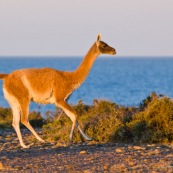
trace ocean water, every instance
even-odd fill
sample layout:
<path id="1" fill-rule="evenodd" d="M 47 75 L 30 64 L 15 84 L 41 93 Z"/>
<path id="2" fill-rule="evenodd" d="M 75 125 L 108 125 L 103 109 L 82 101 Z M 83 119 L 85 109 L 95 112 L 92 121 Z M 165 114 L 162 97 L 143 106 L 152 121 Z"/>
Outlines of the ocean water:
<path id="1" fill-rule="evenodd" d="M 68 102 L 71 104 L 76 104 L 79 100 L 83 100 L 84 104 L 92 104 L 94 99 L 104 99 L 126 106 L 136 106 L 152 92 L 165 95 L 173 98 L 173 58 L 162 57 L 156 58 L 157 57 L 145 58 L 137 57 L 123 58 L 116 56 L 113 57 L 106 57 L 98 58 L 94 64 L 86 80 L 79 89 L 74 92 L 70 98 Z M 21 58 L 6 58 L 0 57 L 0 73 L 9 73 L 14 70 L 18 69 L 27 68 L 34 68 L 49 67 L 54 68 L 60 70 L 71 71 L 77 68 L 82 61 L 82 57 L 76 57 L 41 58 L 31 58 L 27 57 Z M 0 79 L 0 107 L 9 107 L 8 102 L 4 99 L 2 89 L 2 82 Z M 47 105 L 45 106 L 41 106 L 41 111 L 53 110 L 55 105 Z M 31 106 L 31 110 L 38 110 L 38 104 L 32 103 Z"/>

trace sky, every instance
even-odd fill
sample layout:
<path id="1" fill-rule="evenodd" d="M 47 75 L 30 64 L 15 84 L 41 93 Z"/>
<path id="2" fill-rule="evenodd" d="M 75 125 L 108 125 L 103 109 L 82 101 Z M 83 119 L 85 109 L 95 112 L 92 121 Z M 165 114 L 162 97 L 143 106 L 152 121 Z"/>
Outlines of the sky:
<path id="1" fill-rule="evenodd" d="M 99 32 L 102 36 L 102 40 L 111 46 L 117 49 L 117 56 L 173 56 L 173 0 L 0 0 L 0 56 L 80 56 L 84 56 L 95 41 Z"/>

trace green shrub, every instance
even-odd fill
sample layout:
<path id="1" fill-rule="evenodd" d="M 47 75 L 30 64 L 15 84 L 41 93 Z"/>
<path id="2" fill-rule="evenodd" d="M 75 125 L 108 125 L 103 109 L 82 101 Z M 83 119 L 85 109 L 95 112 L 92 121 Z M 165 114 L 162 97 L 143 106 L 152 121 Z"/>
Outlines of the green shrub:
<path id="1" fill-rule="evenodd" d="M 80 100 L 77 105 L 73 106 L 76 111 L 78 115 L 78 121 L 81 127 L 88 136 L 101 143 L 114 142 L 121 142 L 150 143 L 165 142 L 169 142 L 173 141 L 173 101 L 166 97 L 161 97 L 154 93 L 153 93 L 145 99 L 138 107 L 126 107 L 118 105 L 109 101 L 101 100 L 94 100 L 92 106 L 84 105 L 82 101 Z M 45 136 L 44 138 L 49 141 L 69 142 L 69 135 L 71 130 L 72 124 L 71 119 L 64 114 L 61 109 L 57 108 L 55 112 L 47 111 L 46 114 L 47 119 L 45 121 L 39 112 L 32 111 L 29 116 L 30 122 L 33 126 L 38 127 L 42 127 L 43 133 Z M 12 119 L 12 114 L 11 109 L 5 108 L 0 108 L 0 127 L 5 127 L 11 125 Z M 84 141 L 83 137 L 79 133 L 77 128 L 75 128 L 73 139 L 74 144 L 75 143 Z"/>
<path id="2" fill-rule="evenodd" d="M 10 108 L 4 108 L 0 107 L 0 128 L 3 128 L 11 126 L 12 120 L 12 112 Z"/>
<path id="3" fill-rule="evenodd" d="M 43 132 L 45 135 L 45 139 L 49 141 L 55 141 L 59 140 L 63 142 L 65 142 L 69 141 L 69 136 L 71 128 L 71 124 L 72 124 L 69 118 L 63 113 L 60 118 L 61 119 L 55 119 L 51 122 L 46 123 L 48 124 L 43 125 L 43 129 L 42 127 Z"/>
<path id="4" fill-rule="evenodd" d="M 114 103 L 102 100 L 101 101 L 97 101 L 97 102 L 98 103 L 93 106 L 86 106 L 80 101 L 74 108 L 76 111 L 78 115 L 78 120 L 80 125 L 87 135 L 93 138 L 94 140 L 105 143 L 105 142 L 109 142 L 112 137 L 113 132 L 116 130 L 121 122 L 116 116 L 118 116 L 119 112 L 118 111 L 118 106 Z M 60 119 L 61 123 L 60 123 L 56 120 L 47 124 L 43 126 L 44 134 L 45 132 L 48 140 L 54 141 L 59 138 L 61 142 L 68 142 L 69 140 L 69 136 L 72 124 L 69 118 L 67 118 L 64 113 L 63 115 Z M 84 141 L 83 137 L 80 134 L 77 129 L 76 129 L 74 133 L 73 141 L 76 142 L 80 142 Z"/>
<path id="5" fill-rule="evenodd" d="M 11 126 L 13 117 L 12 116 L 12 112 L 10 108 L 4 108 L 0 107 L 0 128 L 12 127 Z M 40 127 L 45 123 L 44 120 L 41 115 L 40 112 L 38 112 L 32 111 L 29 115 L 29 120 L 32 126 L 39 127 Z M 23 128 L 23 125 L 22 126 Z"/>
<path id="6" fill-rule="evenodd" d="M 157 97 L 151 101 L 143 111 L 138 113 L 139 114 L 134 115 L 132 121 L 126 125 L 131 129 L 134 139 L 140 142 L 150 142 L 148 143 L 157 142 L 169 142 L 173 140 L 173 103 L 169 98 L 165 97 L 161 98 Z"/>
<path id="7" fill-rule="evenodd" d="M 43 125 L 44 123 L 45 125 L 45 121 L 41 115 L 41 113 L 39 112 L 32 111 L 29 115 L 29 121 L 32 126 L 37 127 L 42 127 Z"/>

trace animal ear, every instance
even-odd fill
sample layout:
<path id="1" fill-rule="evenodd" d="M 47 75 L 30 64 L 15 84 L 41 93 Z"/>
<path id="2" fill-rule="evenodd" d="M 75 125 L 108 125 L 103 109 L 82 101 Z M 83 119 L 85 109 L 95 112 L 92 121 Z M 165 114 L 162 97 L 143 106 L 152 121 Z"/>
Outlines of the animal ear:
<path id="1" fill-rule="evenodd" d="M 101 39 L 101 34 L 98 34 L 97 41 L 100 41 Z"/>

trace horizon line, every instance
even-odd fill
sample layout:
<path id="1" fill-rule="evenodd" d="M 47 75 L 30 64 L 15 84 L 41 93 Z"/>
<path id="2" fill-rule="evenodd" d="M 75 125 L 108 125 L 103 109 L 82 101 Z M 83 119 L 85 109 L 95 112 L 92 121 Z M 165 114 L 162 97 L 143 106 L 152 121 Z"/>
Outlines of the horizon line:
<path id="1" fill-rule="evenodd" d="M 0 55 L 0 59 L 3 58 L 49 58 L 47 57 L 54 58 L 84 58 L 84 56 L 80 55 L 70 55 L 72 56 L 68 55 Z M 147 56 L 143 55 L 117 55 L 113 56 L 109 55 L 111 56 L 107 55 L 102 55 L 98 58 L 113 58 L 117 57 L 124 58 L 173 58 L 173 55 L 145 55 Z"/>

